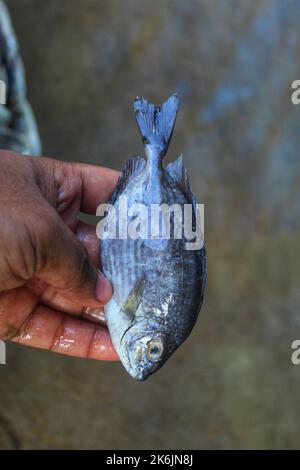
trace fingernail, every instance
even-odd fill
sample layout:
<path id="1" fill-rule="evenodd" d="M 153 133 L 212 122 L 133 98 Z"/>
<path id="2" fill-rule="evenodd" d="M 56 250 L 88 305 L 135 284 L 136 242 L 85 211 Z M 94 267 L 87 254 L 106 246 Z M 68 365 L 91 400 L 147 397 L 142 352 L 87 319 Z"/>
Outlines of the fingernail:
<path id="1" fill-rule="evenodd" d="M 110 299 L 113 293 L 112 285 L 111 284 L 109 280 L 98 270 L 97 269 L 98 278 L 97 276 L 96 292 L 96 296 L 97 300 L 103 304 L 106 304 Z"/>
<path id="2" fill-rule="evenodd" d="M 103 307 L 98 309 L 95 309 L 90 307 L 86 307 L 83 309 L 82 316 L 82 317 L 97 323 L 104 324 L 106 324 L 106 320 L 104 311 Z"/>

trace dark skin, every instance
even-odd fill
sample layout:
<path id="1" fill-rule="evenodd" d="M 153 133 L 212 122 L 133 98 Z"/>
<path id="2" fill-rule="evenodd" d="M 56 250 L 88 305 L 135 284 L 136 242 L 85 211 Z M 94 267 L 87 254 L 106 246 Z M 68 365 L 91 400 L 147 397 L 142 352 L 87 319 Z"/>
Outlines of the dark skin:
<path id="1" fill-rule="evenodd" d="M 103 323 L 103 305 L 108 302 L 112 294 L 112 286 L 99 270 L 99 243 L 94 226 L 79 221 L 79 211 L 94 215 L 98 205 L 107 201 L 117 182 L 120 173 L 109 169 L 84 164 L 66 163 L 53 159 L 21 156 L 7 151 L 0 151 L 0 339 L 13 341 L 24 345 L 41 348 L 68 355 L 101 360 L 118 360 L 106 327 Z"/>

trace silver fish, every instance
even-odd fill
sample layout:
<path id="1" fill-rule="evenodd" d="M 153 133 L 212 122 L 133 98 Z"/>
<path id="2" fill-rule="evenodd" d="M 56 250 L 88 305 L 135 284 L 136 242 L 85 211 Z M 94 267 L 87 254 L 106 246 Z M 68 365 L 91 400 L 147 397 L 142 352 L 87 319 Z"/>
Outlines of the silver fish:
<path id="1" fill-rule="evenodd" d="M 206 276 L 204 242 L 195 250 L 187 250 L 185 237 L 176 238 L 174 234 L 174 217 L 171 216 L 171 237 L 163 239 L 160 226 L 158 236 L 154 237 L 149 227 L 151 223 L 147 225 L 147 236 L 137 238 L 120 236 L 120 220 L 116 215 L 121 209 L 121 199 L 127 198 L 127 207 L 137 203 L 149 208 L 153 205 L 167 204 L 171 206 L 177 203 L 181 208 L 188 203 L 192 208 L 193 227 L 195 225 L 197 205 L 189 185 L 187 174 L 181 157 L 164 168 L 163 160 L 168 148 L 176 118 L 179 103 L 177 96 L 173 94 L 161 107 L 155 106 L 143 98 L 137 98 L 134 103 L 135 114 L 144 144 L 147 160 L 141 157 L 132 157 L 127 161 L 105 212 L 100 235 L 100 247 L 102 270 L 111 281 L 114 289 L 113 297 L 105 307 L 105 313 L 109 330 L 113 344 L 125 368 L 131 376 L 139 380 L 144 380 L 161 367 L 164 363 L 188 336 L 194 326 L 203 301 Z M 117 221 L 116 238 L 106 236 L 108 227 Z M 130 214 L 129 209 L 125 219 L 129 223 L 135 220 L 137 214 Z"/>

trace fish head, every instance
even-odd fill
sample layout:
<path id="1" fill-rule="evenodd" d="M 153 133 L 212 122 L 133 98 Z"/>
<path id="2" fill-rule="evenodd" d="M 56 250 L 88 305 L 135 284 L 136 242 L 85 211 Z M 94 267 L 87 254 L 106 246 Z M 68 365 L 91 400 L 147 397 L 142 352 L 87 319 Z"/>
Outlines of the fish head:
<path id="1" fill-rule="evenodd" d="M 155 322 L 152 323 L 150 319 L 144 319 L 134 322 L 130 328 L 124 334 L 119 347 L 119 354 L 122 362 L 125 368 L 130 375 L 137 380 L 144 381 L 153 373 L 159 369 L 171 354 L 169 350 L 165 335 Z"/>

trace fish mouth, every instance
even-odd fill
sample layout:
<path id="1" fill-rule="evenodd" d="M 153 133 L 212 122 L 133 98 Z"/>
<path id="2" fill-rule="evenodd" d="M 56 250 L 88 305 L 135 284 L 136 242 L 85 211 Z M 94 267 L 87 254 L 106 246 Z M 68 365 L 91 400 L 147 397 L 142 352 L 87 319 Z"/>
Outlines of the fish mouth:
<path id="1" fill-rule="evenodd" d="M 144 370 L 142 366 L 139 366 L 133 367 L 129 352 L 126 349 L 125 355 L 123 355 L 123 365 L 128 374 L 133 378 L 139 381 L 144 381 L 148 378 L 149 374 Z"/>
<path id="2" fill-rule="evenodd" d="M 149 341 L 153 339 L 154 336 L 157 337 L 157 335 L 146 335 L 141 333 L 136 336 L 134 329 L 131 331 L 135 324 L 133 323 L 127 327 L 122 335 L 119 343 L 120 357 L 123 365 L 125 369 L 131 377 L 141 382 L 147 379 L 162 366 L 163 362 L 160 361 L 151 363 L 146 357 L 146 346 Z"/>
<path id="3" fill-rule="evenodd" d="M 125 355 L 123 355 L 124 360 L 126 356 L 126 360 L 122 361 L 125 369 L 130 376 L 135 379 L 141 382 L 143 382 L 147 379 L 159 368 L 158 364 L 153 364 L 152 367 L 146 368 L 141 365 L 134 366 L 130 357 L 130 355 L 127 349 L 126 350 Z"/>
<path id="4" fill-rule="evenodd" d="M 130 353 L 130 344 L 127 348 L 124 339 L 129 330 L 131 329 L 132 325 L 130 325 L 124 332 L 120 341 L 120 349 L 122 352 L 122 362 L 125 369 L 131 377 L 141 382 L 145 381 L 152 373 L 152 370 L 146 369 L 140 364 L 136 365 L 133 364 L 132 359 Z"/>
<path id="5" fill-rule="evenodd" d="M 161 364 L 156 363 L 158 364 L 152 364 L 154 365 L 150 368 L 145 369 L 140 366 L 140 369 L 133 373 L 131 372 L 129 372 L 131 376 L 137 380 L 142 382 L 146 380 L 155 372 L 159 369 L 160 369 L 161 365 Z"/>
<path id="6" fill-rule="evenodd" d="M 146 371 L 136 372 L 128 371 L 131 376 L 132 377 L 140 382 L 144 382 L 149 376 L 150 375 L 144 372 Z"/>

